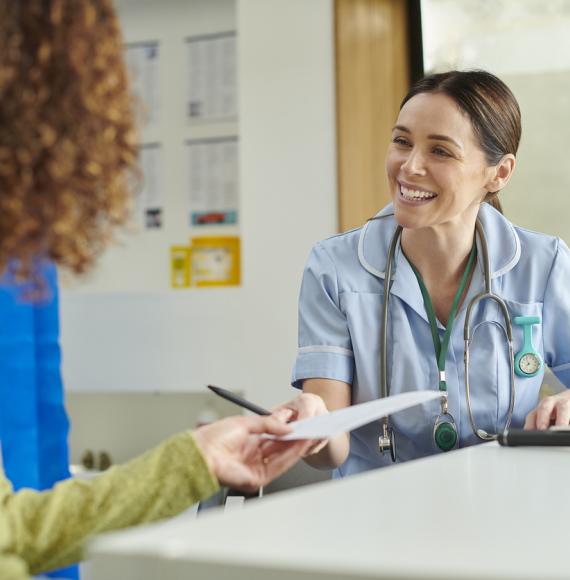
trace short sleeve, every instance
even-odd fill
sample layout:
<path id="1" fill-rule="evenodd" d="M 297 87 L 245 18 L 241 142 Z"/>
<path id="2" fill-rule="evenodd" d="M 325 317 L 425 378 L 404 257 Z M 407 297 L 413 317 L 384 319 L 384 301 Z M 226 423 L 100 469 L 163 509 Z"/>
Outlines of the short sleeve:
<path id="1" fill-rule="evenodd" d="M 346 316 L 340 308 L 337 271 L 334 263 L 322 244 L 317 244 L 312 250 L 304 271 L 299 300 L 299 348 L 292 375 L 292 386 L 302 388 L 303 380 L 310 378 L 323 378 L 339 380 L 351 384 L 353 379 L 354 367 L 354 356 Z"/>
<path id="2" fill-rule="evenodd" d="M 543 334 L 545 361 L 557 377 L 566 387 L 570 387 L 570 251 L 568 246 L 560 239 L 545 291 L 543 306 Z"/>

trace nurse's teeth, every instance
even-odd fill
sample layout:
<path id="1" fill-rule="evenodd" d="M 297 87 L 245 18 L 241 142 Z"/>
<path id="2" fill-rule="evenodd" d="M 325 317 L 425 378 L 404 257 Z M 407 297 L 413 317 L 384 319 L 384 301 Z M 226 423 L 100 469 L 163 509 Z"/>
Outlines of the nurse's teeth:
<path id="1" fill-rule="evenodd" d="M 435 193 L 425 191 L 409 189 L 403 186 L 400 186 L 401 192 L 403 196 L 407 199 L 415 200 L 424 199 L 430 199 L 435 197 L 438 195 Z"/>

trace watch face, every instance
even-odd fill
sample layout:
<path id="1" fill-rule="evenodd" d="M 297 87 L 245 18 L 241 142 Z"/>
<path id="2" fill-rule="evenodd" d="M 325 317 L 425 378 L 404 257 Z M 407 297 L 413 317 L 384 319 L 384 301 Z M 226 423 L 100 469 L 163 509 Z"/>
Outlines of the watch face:
<path id="1" fill-rule="evenodd" d="M 540 359 L 533 353 L 527 353 L 522 356 L 519 361 L 519 366 L 520 370 L 526 374 L 533 374 L 539 370 L 540 366 Z"/>

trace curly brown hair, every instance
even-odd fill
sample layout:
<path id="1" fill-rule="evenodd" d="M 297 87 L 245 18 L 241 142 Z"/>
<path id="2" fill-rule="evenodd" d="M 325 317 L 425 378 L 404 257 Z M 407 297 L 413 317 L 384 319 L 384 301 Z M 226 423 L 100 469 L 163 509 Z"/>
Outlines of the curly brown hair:
<path id="1" fill-rule="evenodd" d="M 136 166 L 138 148 L 134 126 L 133 100 L 129 90 L 119 23 L 111 0 L 0 0 L 0 268 L 2 272 L 13 258 L 22 277 L 32 274 L 34 260 L 46 258 L 76 273 L 85 271 L 106 246 L 114 226 L 124 223 L 129 214 L 131 194 L 131 175 Z"/>

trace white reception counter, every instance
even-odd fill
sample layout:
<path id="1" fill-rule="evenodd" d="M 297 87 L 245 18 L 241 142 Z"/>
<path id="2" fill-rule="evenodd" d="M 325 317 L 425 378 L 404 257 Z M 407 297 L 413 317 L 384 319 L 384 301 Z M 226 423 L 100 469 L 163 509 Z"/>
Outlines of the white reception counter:
<path id="1" fill-rule="evenodd" d="M 196 519 L 180 518 L 165 524 L 108 535 L 95 541 L 91 548 L 93 580 L 231 580 L 401 579 L 405 578 L 440 579 L 537 579 L 570 578 L 570 448 L 502 448 L 490 443 L 396 466 L 342 480 L 323 483 L 249 502 L 244 509 L 233 513 L 214 512 Z"/>

